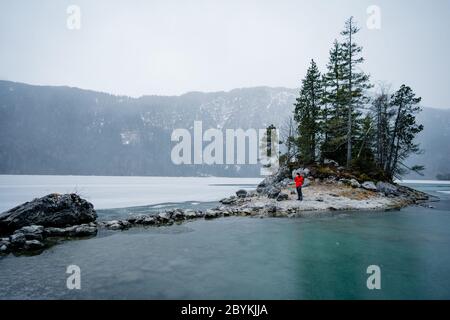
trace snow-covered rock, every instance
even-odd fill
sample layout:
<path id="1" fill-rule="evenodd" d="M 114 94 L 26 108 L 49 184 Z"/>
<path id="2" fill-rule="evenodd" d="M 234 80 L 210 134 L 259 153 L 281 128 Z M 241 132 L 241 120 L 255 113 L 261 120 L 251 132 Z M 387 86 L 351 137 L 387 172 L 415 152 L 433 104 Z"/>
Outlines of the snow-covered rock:
<path id="1" fill-rule="evenodd" d="M 361 187 L 367 190 L 373 191 L 377 191 L 377 188 L 375 184 L 371 181 L 366 181 L 362 183 Z"/>

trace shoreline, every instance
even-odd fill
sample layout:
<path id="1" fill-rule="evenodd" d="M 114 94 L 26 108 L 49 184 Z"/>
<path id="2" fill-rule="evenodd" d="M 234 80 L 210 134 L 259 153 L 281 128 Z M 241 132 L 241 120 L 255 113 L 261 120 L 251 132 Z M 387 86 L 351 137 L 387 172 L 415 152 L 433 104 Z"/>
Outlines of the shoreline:
<path id="1" fill-rule="evenodd" d="M 276 176 L 271 176 L 262 181 L 256 189 L 248 191 L 243 189 L 236 191 L 236 195 L 221 199 L 218 206 L 203 210 L 172 208 L 148 213 L 134 214 L 124 218 L 112 220 L 98 220 L 93 205 L 74 194 L 61 195 L 57 194 L 52 194 L 18 206 L 0 215 L 3 220 L 3 226 L 9 211 L 24 214 L 23 207 L 27 209 L 29 213 L 39 209 L 43 223 L 33 221 L 27 222 L 11 231 L 10 235 L 4 233 L 0 239 L 0 256 L 11 253 L 15 255 L 30 254 L 38 254 L 62 241 L 96 237 L 100 229 L 119 231 L 137 227 L 152 227 L 167 226 L 200 219 L 208 220 L 223 217 L 236 216 L 262 218 L 268 217 L 285 218 L 295 218 L 321 216 L 335 212 L 356 211 L 384 211 L 397 210 L 410 205 L 422 205 L 427 202 L 433 201 L 433 196 L 406 186 L 395 185 L 387 183 L 380 183 L 376 186 L 372 183 L 366 183 L 360 184 L 356 181 L 344 179 L 337 180 L 318 179 L 312 180 L 306 179 L 303 191 L 304 201 L 296 201 L 295 189 L 291 187 L 292 179 L 285 178 L 280 181 Z M 77 206 L 81 208 L 73 210 L 76 216 L 76 210 L 88 210 L 88 220 L 57 226 L 45 222 L 48 218 L 45 207 L 49 201 L 51 209 L 64 198 L 64 206 Z M 21 218 L 27 220 L 27 213 Z M 38 207 L 33 208 L 37 203 Z"/>

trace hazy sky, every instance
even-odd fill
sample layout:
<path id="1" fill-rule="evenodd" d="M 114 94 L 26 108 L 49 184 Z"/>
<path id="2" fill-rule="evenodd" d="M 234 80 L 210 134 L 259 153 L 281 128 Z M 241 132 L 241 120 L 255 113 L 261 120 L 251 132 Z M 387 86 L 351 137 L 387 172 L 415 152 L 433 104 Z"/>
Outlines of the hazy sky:
<path id="1" fill-rule="evenodd" d="M 298 87 L 311 58 L 315 59 L 323 71 L 327 61 L 329 48 L 343 27 L 345 19 L 351 15 L 355 16 L 361 28 L 357 41 L 364 46 L 365 63 L 363 69 L 371 74 L 373 82 L 388 81 L 395 88 L 406 82 L 423 98 L 423 106 L 450 107 L 450 0 L 417 1 L 407 0 L 317 0 L 313 1 L 287 0 L 224 0 L 220 1 L 172 0 L 149 1 L 111 0 L 32 1 L 26 0 L 0 0 L 0 79 L 36 84 L 67 85 L 119 94 L 138 96 L 145 94 L 180 94 L 189 91 L 216 91 L 260 85 Z M 81 29 L 73 30 L 67 29 L 68 5 L 78 5 L 81 10 Z M 365 23 L 370 15 L 365 12 L 370 5 L 377 5 L 381 11 L 381 29 L 369 29 Z"/>

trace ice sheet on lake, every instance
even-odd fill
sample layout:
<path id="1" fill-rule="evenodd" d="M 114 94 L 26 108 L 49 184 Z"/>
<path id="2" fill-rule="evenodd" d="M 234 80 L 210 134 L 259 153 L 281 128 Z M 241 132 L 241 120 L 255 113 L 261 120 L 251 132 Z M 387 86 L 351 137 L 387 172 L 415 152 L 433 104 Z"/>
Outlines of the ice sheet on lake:
<path id="1" fill-rule="evenodd" d="M 235 178 L 213 177 L 138 177 L 76 176 L 0 175 L 0 213 L 17 205 L 37 197 L 56 192 L 61 193 L 68 193 L 75 192 L 93 203 L 96 209 L 131 207 L 169 202 L 200 201 L 215 201 L 232 194 L 239 188 L 250 189 L 255 187 L 263 178 Z"/>

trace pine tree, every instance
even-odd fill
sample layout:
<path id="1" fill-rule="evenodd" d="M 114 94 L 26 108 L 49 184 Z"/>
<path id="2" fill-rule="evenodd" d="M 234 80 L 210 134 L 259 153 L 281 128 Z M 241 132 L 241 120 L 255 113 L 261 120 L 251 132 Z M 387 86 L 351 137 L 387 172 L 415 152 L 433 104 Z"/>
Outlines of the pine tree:
<path id="1" fill-rule="evenodd" d="M 376 134 L 375 122 L 374 119 L 370 113 L 367 113 L 365 117 L 361 120 L 361 130 L 359 130 L 356 140 L 358 149 L 358 153 L 353 161 L 353 166 L 357 168 L 361 172 L 368 174 L 373 175 L 377 174 L 378 168 L 374 155 L 374 151 L 376 148 L 377 142 L 375 138 Z"/>
<path id="2" fill-rule="evenodd" d="M 321 75 L 314 60 L 311 60 L 311 64 L 307 71 L 306 77 L 302 81 L 302 85 L 299 98 L 296 101 L 294 113 L 294 118 L 298 125 L 298 137 L 297 142 L 300 155 L 300 160 L 305 163 L 312 163 L 316 161 L 319 133 L 319 116 L 321 108 L 322 92 L 322 86 Z"/>
<path id="3" fill-rule="evenodd" d="M 346 131 L 345 110 L 344 87 L 344 58 L 341 44 L 336 39 L 329 53 L 329 61 L 327 65 L 327 71 L 323 77 L 323 108 L 321 114 L 321 125 L 323 136 L 323 142 L 321 148 L 321 160 L 328 158 L 341 162 L 346 159 L 341 155 L 345 154 Z"/>
<path id="4" fill-rule="evenodd" d="M 362 47 L 357 45 L 355 41 L 355 36 L 359 30 L 353 17 L 351 17 L 346 21 L 344 30 L 340 34 L 345 37 L 342 45 L 343 59 L 344 63 L 343 67 L 344 79 L 344 88 L 347 112 L 347 132 L 346 136 L 347 142 L 347 148 L 346 159 L 347 167 L 351 167 L 353 152 L 352 148 L 357 127 L 358 124 L 356 120 L 361 114 L 358 109 L 369 101 L 365 91 L 371 87 L 368 75 L 361 71 L 357 70 L 357 66 L 365 61 L 360 55 L 362 51 Z"/>
<path id="5" fill-rule="evenodd" d="M 382 86 L 380 89 L 379 93 L 377 93 L 372 102 L 371 112 L 373 116 L 375 129 L 375 136 L 374 138 L 376 142 L 375 147 L 375 159 L 379 168 L 384 169 L 389 153 L 389 147 L 391 132 L 391 123 L 395 112 L 392 108 L 390 101 L 390 96 L 387 88 Z"/>
<path id="6" fill-rule="evenodd" d="M 412 89 L 408 86 L 402 85 L 399 90 L 392 95 L 391 100 L 391 105 L 395 110 L 395 120 L 391 132 L 389 147 L 389 152 L 385 166 L 385 172 L 390 177 L 397 177 L 409 170 L 419 172 L 423 170 L 424 166 L 419 166 L 407 167 L 403 162 L 409 155 L 420 152 L 419 145 L 414 142 L 416 135 L 423 130 L 423 126 L 416 123 L 415 115 L 422 110 L 419 105 L 421 98 L 416 96 Z"/>

